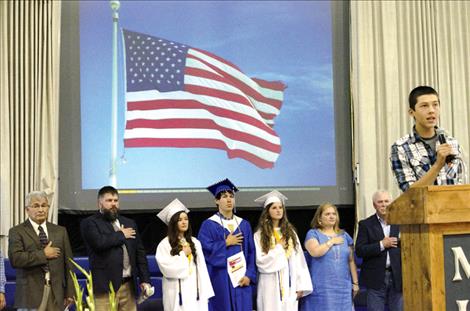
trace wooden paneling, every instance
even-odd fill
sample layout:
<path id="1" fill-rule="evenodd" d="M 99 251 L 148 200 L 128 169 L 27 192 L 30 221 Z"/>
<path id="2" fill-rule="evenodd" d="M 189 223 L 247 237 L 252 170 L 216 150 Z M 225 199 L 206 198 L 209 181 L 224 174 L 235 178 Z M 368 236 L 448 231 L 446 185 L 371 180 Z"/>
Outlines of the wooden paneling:
<path id="1" fill-rule="evenodd" d="M 458 185 L 456 186 L 431 186 L 416 188 L 411 188 L 394 201 L 388 208 L 388 222 L 395 224 L 423 224 L 446 223 L 452 223 L 456 221 L 456 215 L 458 215 L 458 221 L 463 222 L 470 222 L 470 185 Z"/>
<path id="2" fill-rule="evenodd" d="M 449 225 L 448 223 L 443 225 L 440 224 L 436 225 L 429 225 L 429 231 L 428 240 L 429 238 L 430 251 L 428 260 L 430 268 L 431 276 L 430 282 L 431 282 L 431 295 L 433 310 L 446 310 L 445 287 L 444 255 L 444 250 L 443 235 L 444 231 Z"/>
<path id="3" fill-rule="evenodd" d="M 431 311 L 432 309 L 431 288 L 431 273 L 429 264 L 429 260 L 422 260 L 429 256 L 430 250 L 429 242 L 427 238 L 428 234 L 428 225 L 404 225 L 400 227 L 401 229 L 401 251 L 403 267 L 402 269 L 403 281 L 404 309 L 406 311 L 411 310 L 415 311 L 422 310 Z"/>
<path id="4" fill-rule="evenodd" d="M 400 224 L 402 258 L 404 307 L 404 311 L 441 311 L 446 310 L 446 304 L 444 260 L 444 243 L 443 239 L 444 235 L 470 234 L 470 186 L 464 185 L 462 186 L 431 186 L 413 189 L 406 192 L 391 204 L 388 210 L 389 216 L 388 221 L 392 224 Z"/>

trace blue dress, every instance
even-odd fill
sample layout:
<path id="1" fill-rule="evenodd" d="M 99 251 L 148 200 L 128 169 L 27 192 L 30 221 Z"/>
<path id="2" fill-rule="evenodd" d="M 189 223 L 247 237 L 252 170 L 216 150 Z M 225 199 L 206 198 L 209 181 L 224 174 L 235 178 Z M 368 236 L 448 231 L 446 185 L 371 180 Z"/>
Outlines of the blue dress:
<path id="1" fill-rule="evenodd" d="M 209 311 L 253 311 L 252 304 L 253 295 L 252 286 L 256 281 L 255 249 L 251 227 L 247 221 L 235 216 L 237 220 L 238 226 L 234 232 L 234 234 L 241 232 L 244 238 L 242 247 L 238 246 L 232 246 L 226 247 L 225 240 L 226 236 L 230 233 L 219 221 L 220 217 L 216 214 L 203 222 L 199 231 L 198 238 L 201 243 L 205 258 L 208 271 L 212 284 L 214 290 L 215 296 L 209 299 Z M 249 286 L 233 288 L 227 270 L 227 258 L 239 252 L 241 248 L 243 250 L 247 266 L 246 276 L 250 278 L 251 282 Z"/>
<path id="2" fill-rule="evenodd" d="M 311 311 L 352 311 L 352 284 L 349 263 L 350 248 L 354 242 L 348 233 L 344 232 L 338 235 L 344 237 L 344 243 L 340 245 L 333 245 L 322 257 L 313 257 L 308 255 L 307 261 L 313 285 L 313 292 L 302 299 L 300 310 Z M 330 238 L 317 229 L 310 229 L 307 234 L 305 242 L 311 239 L 316 239 L 320 244 L 326 243 Z"/>

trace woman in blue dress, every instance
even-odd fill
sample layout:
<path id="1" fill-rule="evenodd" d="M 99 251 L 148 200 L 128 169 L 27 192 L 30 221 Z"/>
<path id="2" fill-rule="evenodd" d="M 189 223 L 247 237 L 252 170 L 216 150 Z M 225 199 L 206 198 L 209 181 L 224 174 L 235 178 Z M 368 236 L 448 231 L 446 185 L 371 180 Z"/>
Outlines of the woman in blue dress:
<path id="1" fill-rule="evenodd" d="M 349 311 L 353 310 L 353 298 L 359 291 L 356 265 L 354 260 L 353 245 L 353 241 L 349 234 L 344 231 L 339 229 L 339 215 L 336 206 L 329 203 L 324 203 L 318 208 L 311 222 L 311 228 L 308 232 L 304 244 L 307 250 L 310 255 L 307 261 L 313 285 L 313 292 L 302 299 L 301 310 L 310 311 Z"/>

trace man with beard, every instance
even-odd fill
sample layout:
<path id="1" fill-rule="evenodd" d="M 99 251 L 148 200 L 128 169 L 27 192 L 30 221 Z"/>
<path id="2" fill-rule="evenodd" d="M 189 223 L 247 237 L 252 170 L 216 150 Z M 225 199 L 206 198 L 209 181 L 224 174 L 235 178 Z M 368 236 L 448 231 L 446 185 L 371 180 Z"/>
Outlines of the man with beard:
<path id="1" fill-rule="evenodd" d="M 109 283 L 111 282 L 116 293 L 116 303 L 119 310 L 131 311 L 136 310 L 137 278 L 139 278 L 141 291 L 150 287 L 150 280 L 145 251 L 143 246 L 134 221 L 119 214 L 119 198 L 118 191 L 110 186 L 105 186 L 98 191 L 98 204 L 99 212 L 85 219 L 81 224 L 81 231 L 89 256 L 89 263 L 93 278 L 93 289 L 95 297 L 95 311 L 109 311 Z"/>

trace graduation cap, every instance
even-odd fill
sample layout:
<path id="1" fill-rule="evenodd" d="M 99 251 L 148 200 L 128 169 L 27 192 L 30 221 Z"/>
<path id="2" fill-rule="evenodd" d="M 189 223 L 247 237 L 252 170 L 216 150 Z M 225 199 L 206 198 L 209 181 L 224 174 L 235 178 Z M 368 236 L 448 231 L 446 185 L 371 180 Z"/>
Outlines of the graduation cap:
<path id="1" fill-rule="evenodd" d="M 217 197 L 218 194 L 223 191 L 227 191 L 238 192 L 238 188 L 228 179 L 224 179 L 224 180 L 218 182 L 206 188 L 214 195 L 212 196 Z"/>
<path id="2" fill-rule="evenodd" d="M 161 219 L 166 225 L 168 225 L 172 216 L 181 211 L 186 212 L 184 213 L 189 213 L 189 209 L 187 209 L 183 203 L 176 198 L 159 212 L 156 216 Z"/>
<path id="3" fill-rule="evenodd" d="M 260 205 L 264 208 L 270 204 L 275 202 L 280 203 L 284 206 L 285 202 L 288 198 L 280 192 L 276 190 L 274 190 L 254 200 L 254 202 L 258 203 Z"/>

